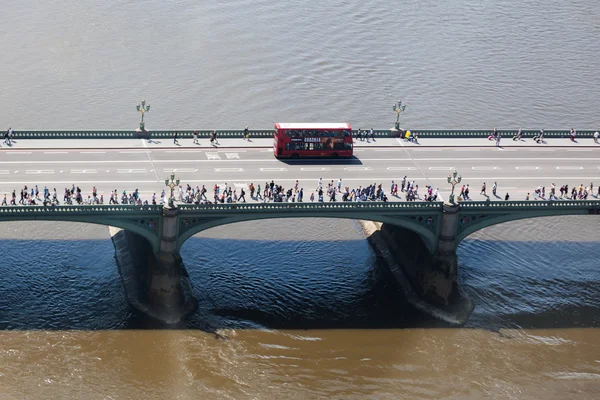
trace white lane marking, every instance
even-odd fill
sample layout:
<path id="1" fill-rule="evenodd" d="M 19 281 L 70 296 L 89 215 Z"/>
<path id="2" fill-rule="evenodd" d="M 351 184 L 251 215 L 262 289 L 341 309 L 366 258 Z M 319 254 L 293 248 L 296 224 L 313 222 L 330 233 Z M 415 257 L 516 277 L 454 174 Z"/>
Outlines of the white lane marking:
<path id="1" fill-rule="evenodd" d="M 0 170 L 0 174 L 6 175 L 4 174 L 10 174 L 10 171 L 8 170 Z"/>
<path id="2" fill-rule="evenodd" d="M 104 154 L 107 152 L 103 151 L 89 151 L 85 152 L 80 152 L 80 154 Z"/>
<path id="3" fill-rule="evenodd" d="M 63 173 L 63 170 L 58 171 L 61 173 Z M 108 171 L 107 170 L 107 172 L 108 172 Z"/>
<path id="4" fill-rule="evenodd" d="M 515 169 L 518 170 L 538 170 L 541 168 L 538 166 L 515 166 Z"/>
<path id="5" fill-rule="evenodd" d="M 415 167 L 387 167 L 387 170 L 392 171 L 410 171 L 417 170 L 417 168 Z"/>
<path id="6" fill-rule="evenodd" d="M 117 173 L 145 173 L 146 171 L 146 169 L 117 169 Z"/>
<path id="7" fill-rule="evenodd" d="M 239 159 L 239 155 L 236 151 L 236 153 L 225 153 L 228 160 L 229 159 Z"/>
<path id="8" fill-rule="evenodd" d="M 396 138 L 396 140 L 399 144 L 399 145 L 403 147 L 405 146 L 402 139 L 400 138 Z"/>
<path id="9" fill-rule="evenodd" d="M 370 171 L 373 169 L 370 167 L 347 167 L 343 169 L 347 171 Z"/>
<path id="10" fill-rule="evenodd" d="M 97 186 L 101 184 L 164 184 L 164 180 L 105 180 L 81 181 L 77 180 L 78 184 L 82 185 L 87 184 L 93 184 Z M 517 177 L 479 177 L 478 180 L 485 181 L 527 180 L 538 181 L 541 179 L 555 179 L 555 176 L 547 177 L 525 177 L 519 176 Z M 361 182 L 385 182 L 393 180 L 389 177 L 345 178 L 344 181 Z M 314 178 L 300 178 L 287 178 L 277 179 L 278 182 L 293 182 L 297 180 L 304 182 L 310 181 L 313 182 Z M 0 185 L 29 185 L 32 181 L 0 181 Z M 201 179 L 193 180 L 194 184 L 199 183 L 223 183 L 223 178 L 217 179 Z M 598 177 L 574 176 L 576 177 L 562 177 L 559 179 L 568 180 L 589 180 L 598 179 Z M 68 181 L 44 181 L 44 185 L 60 185 L 65 184 L 70 185 L 74 182 L 70 180 Z M 257 177 L 249 179 L 247 177 L 239 178 L 230 178 L 231 181 L 261 181 L 265 177 Z M 437 178 L 428 178 L 428 180 L 447 182 L 447 177 L 439 177 Z M 524 189 L 528 186 L 523 186 Z"/>
<path id="11" fill-rule="evenodd" d="M 215 152 L 207 152 L 206 155 L 208 160 L 212 160 L 216 159 L 220 160 L 221 159 L 219 154 Z"/>
<path id="12" fill-rule="evenodd" d="M 361 161 L 388 162 L 417 161 L 445 161 L 460 162 L 483 161 L 523 161 L 523 157 L 515 158 L 470 158 L 400 158 L 383 159 L 379 158 L 375 159 L 358 159 Z M 221 163 L 253 163 L 257 162 L 268 163 L 281 163 L 281 161 L 276 159 L 246 159 L 234 160 L 220 159 L 220 157 L 215 160 L 182 160 L 174 159 L 152 160 L 153 163 L 208 163 L 217 161 Z M 61 160 L 43 161 L 34 160 L 30 161 L 0 161 L 0 164 L 60 164 L 84 164 L 91 162 L 88 160 L 80 160 L 76 161 L 70 160 Z M 149 163 L 149 160 L 108 160 L 94 160 L 93 163 Z M 538 158 L 537 157 L 529 159 L 532 161 L 573 161 L 576 157 L 560 158 Z M 598 158 L 576 158 L 577 161 L 598 161 Z M 310 162 L 314 163 L 315 160 L 301 160 L 294 160 L 294 164 L 300 164 L 303 162 Z M 326 162 L 329 160 L 322 160 Z"/>
<path id="13" fill-rule="evenodd" d="M 25 173 L 28 174 L 54 174 L 54 170 L 26 170 Z"/>
<path id="14" fill-rule="evenodd" d="M 242 172 L 243 170 L 243 168 L 214 168 L 214 172 Z"/>
<path id="15" fill-rule="evenodd" d="M 199 169 L 187 168 L 178 168 L 174 169 L 163 169 L 163 172 L 167 172 L 184 173 L 191 173 L 199 171 L 197 170 Z"/>
<path id="16" fill-rule="evenodd" d="M 429 167 L 429 170 L 436 171 L 447 171 L 452 170 L 455 168 L 453 167 Z"/>
<path id="17" fill-rule="evenodd" d="M 541 148 L 531 149 L 531 148 L 527 150 L 534 152 L 540 152 L 538 151 L 545 152 L 552 152 L 556 150 L 554 149 L 545 149 Z"/>
<path id="18" fill-rule="evenodd" d="M 48 152 L 44 152 L 44 154 L 68 154 L 68 152 L 66 151 L 46 151 Z"/>
<path id="19" fill-rule="evenodd" d="M 263 172 L 282 172 L 287 171 L 287 168 L 260 168 L 260 171 Z"/>
<path id="20" fill-rule="evenodd" d="M 585 169 L 583 167 L 571 166 L 559 166 L 555 168 L 558 170 L 581 170 Z"/>
<path id="21" fill-rule="evenodd" d="M 33 154 L 30 152 L 14 151 L 8 151 L 4 154 L 14 155 L 27 154 Z"/>
<path id="22" fill-rule="evenodd" d="M 72 169 L 71 172 L 73 174 L 93 174 L 97 173 L 97 170 L 95 169 Z"/>
<path id="23" fill-rule="evenodd" d="M 471 152 L 476 151 L 481 151 L 481 149 L 477 148 L 453 148 L 450 150 L 459 151 Z M 422 149 L 425 150 L 427 149 Z"/>
<path id="24" fill-rule="evenodd" d="M 110 170 L 106 170 L 107 174 Z M 61 170 L 61 172 L 62 172 L 62 171 Z"/>
<path id="25" fill-rule="evenodd" d="M 567 149 L 567 151 L 572 152 L 591 152 L 595 150 L 591 149 Z"/>
<path id="26" fill-rule="evenodd" d="M 163 152 L 168 153 L 199 153 L 203 152 L 199 149 L 195 150 L 166 150 Z"/>
<path id="27" fill-rule="evenodd" d="M 219 150 L 217 151 L 222 153 L 225 152 L 230 152 L 233 150 L 231 149 L 227 150 Z M 244 150 L 241 150 L 235 149 L 236 152 L 240 152 L 244 153 L 248 151 Z"/>
<path id="28" fill-rule="evenodd" d="M 496 170 L 500 169 L 500 168 L 493 166 L 481 166 L 479 167 L 472 167 L 472 170 L 479 171 L 485 171 Z"/>
<path id="29" fill-rule="evenodd" d="M 329 168 L 316 168 L 308 167 L 306 168 L 301 168 L 301 171 L 304 172 L 320 172 L 331 171 L 331 169 Z"/>
<path id="30" fill-rule="evenodd" d="M 139 150 L 137 151 L 119 151 L 119 153 L 124 154 L 147 154 L 152 152 L 149 150 Z"/>

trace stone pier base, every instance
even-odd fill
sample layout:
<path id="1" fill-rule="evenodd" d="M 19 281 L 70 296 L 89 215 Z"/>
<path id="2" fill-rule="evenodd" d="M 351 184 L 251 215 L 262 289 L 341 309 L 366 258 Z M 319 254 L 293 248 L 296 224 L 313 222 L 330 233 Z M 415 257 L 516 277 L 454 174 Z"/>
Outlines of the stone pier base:
<path id="1" fill-rule="evenodd" d="M 431 254 L 417 234 L 411 231 L 381 223 L 369 221 L 359 221 L 372 247 L 385 261 L 402 289 L 407 300 L 416 308 L 446 322 L 457 325 L 461 325 L 465 323 L 473 309 L 472 301 L 463 293 L 458 284 L 457 277 L 457 258 L 455 253 L 447 254 Z"/>
<path id="2" fill-rule="evenodd" d="M 178 323 L 196 310 L 198 302 L 193 295 L 190 279 L 179 254 L 165 253 L 155 254 L 147 240 L 137 234 L 113 227 L 109 228 L 115 251 L 115 255 L 128 302 L 139 311 L 148 316 L 163 323 L 172 324 Z"/>

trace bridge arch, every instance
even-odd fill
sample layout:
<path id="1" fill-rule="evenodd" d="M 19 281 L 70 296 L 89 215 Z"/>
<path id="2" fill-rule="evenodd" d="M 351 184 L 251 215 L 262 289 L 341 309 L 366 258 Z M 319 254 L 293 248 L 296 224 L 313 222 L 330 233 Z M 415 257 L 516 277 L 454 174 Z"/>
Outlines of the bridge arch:
<path id="1" fill-rule="evenodd" d="M 457 233 L 455 240 L 456 248 L 467 237 L 471 234 L 484 228 L 506 222 L 532 218 L 554 216 L 583 215 L 587 215 L 600 216 L 600 202 L 596 201 L 579 201 L 530 202 L 519 202 L 518 207 L 487 206 L 487 208 L 475 210 L 468 207 L 460 210 Z"/>
<path id="2" fill-rule="evenodd" d="M 58 207 L 14 206 L 0 208 L 0 222 L 39 221 L 78 222 L 117 227 L 137 234 L 145 238 L 151 244 L 153 251 L 158 252 L 160 248 L 160 231 L 162 224 L 159 211 L 133 206 L 78 206 L 72 207 L 64 206 Z"/>
<path id="3" fill-rule="evenodd" d="M 437 244 L 439 232 L 439 223 L 442 221 L 437 221 L 435 226 L 428 225 L 424 218 L 420 220 L 411 218 L 407 216 L 399 216 L 385 215 L 373 213 L 362 213 L 359 215 L 345 214 L 336 214 L 326 215 L 322 212 L 296 214 L 272 212 L 267 213 L 225 216 L 219 217 L 206 218 L 189 216 L 180 216 L 179 229 L 179 233 L 177 239 L 177 249 L 179 250 L 185 241 L 194 235 L 208 229 L 219 226 L 241 222 L 271 219 L 319 218 L 345 219 L 356 220 L 365 220 L 378 222 L 388 224 L 415 232 L 421 237 L 424 243 L 430 251 L 434 251 Z"/>

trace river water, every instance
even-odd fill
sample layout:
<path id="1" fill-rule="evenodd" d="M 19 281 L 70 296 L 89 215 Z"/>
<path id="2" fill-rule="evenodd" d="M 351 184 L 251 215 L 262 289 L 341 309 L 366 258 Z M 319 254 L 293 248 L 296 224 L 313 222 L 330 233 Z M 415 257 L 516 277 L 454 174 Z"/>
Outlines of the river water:
<path id="1" fill-rule="evenodd" d="M 464 328 L 449 328 L 413 310 L 401 296 L 392 276 L 374 255 L 356 222 L 324 219 L 261 221 L 214 228 L 188 240 L 181 250 L 201 306 L 190 320 L 175 329 L 163 329 L 132 313 L 125 299 L 106 227 L 72 223 L 2 223 L 0 269 L 0 398 L 163 399 L 213 398 L 302 399 L 314 398 L 433 399 L 444 398 L 591 399 L 600 397 L 600 284 L 598 233 L 600 221 L 586 217 L 561 217 L 512 222 L 483 230 L 465 240 L 458 249 L 462 285 L 475 302 L 475 311 Z M 337 0 L 289 3 L 239 0 L 203 4 L 191 1 L 99 2 L 48 0 L 42 3 L 16 2 L 3 4 L 0 43 L 5 54 L 0 70 L 3 94 L 0 98 L 0 124 L 18 129 L 115 129 L 136 127 L 135 103 L 145 96 L 153 107 L 146 120 L 149 128 L 181 127 L 264 128 L 276 121 L 348 121 L 356 127 L 385 127 L 393 125 L 392 102 L 401 95 L 409 103 L 402 126 L 425 128 L 561 128 L 596 129 L 600 79 L 595 62 L 600 49 L 599 6 L 596 1 L 466 1 L 344 2 Z"/>

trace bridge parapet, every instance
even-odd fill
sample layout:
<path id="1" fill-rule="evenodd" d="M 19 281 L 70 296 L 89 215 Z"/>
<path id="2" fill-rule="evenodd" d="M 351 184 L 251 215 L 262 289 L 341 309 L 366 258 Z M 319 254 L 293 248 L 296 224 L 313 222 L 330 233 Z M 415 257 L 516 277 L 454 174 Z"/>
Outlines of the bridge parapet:
<path id="1" fill-rule="evenodd" d="M 138 132 L 131 130 L 120 130 L 110 131 L 106 130 L 56 131 L 14 131 L 14 139 L 133 139 L 141 137 L 163 139 L 171 138 L 176 131 L 179 138 L 192 138 L 194 130 L 173 129 L 175 130 L 162 130 Z M 436 138 L 440 139 L 455 138 L 486 138 L 492 134 L 493 130 L 427 130 L 411 129 L 411 132 L 421 138 Z M 217 130 L 217 138 L 243 138 L 243 130 Z M 272 138 L 274 133 L 272 129 L 249 130 L 249 137 L 254 138 Z M 545 138 L 569 138 L 569 130 L 547 130 L 543 133 Z M 386 129 L 374 129 L 374 136 L 379 138 L 399 136 L 399 132 Z M 576 138 L 589 138 L 593 137 L 594 130 L 579 130 Z M 518 129 L 512 130 L 498 130 L 504 138 L 515 136 Z M 200 138 L 208 138 L 213 130 L 199 129 L 197 131 Z M 535 136 L 540 130 L 523 130 L 523 137 L 528 138 Z M 354 136 L 359 130 L 353 130 Z"/>
<path id="2" fill-rule="evenodd" d="M 224 204 L 211 204 L 189 205 L 190 204 L 179 205 L 178 208 L 181 212 L 205 212 L 209 213 L 214 212 L 230 211 L 253 212 L 263 212 L 267 210 L 290 211 L 292 212 L 305 210 L 312 211 L 318 210 L 333 211 L 372 211 L 395 210 L 422 210 L 441 209 L 442 202 L 388 202 L 384 203 L 366 202 L 319 202 L 315 203 L 299 202 L 297 203 L 246 203 Z"/>

